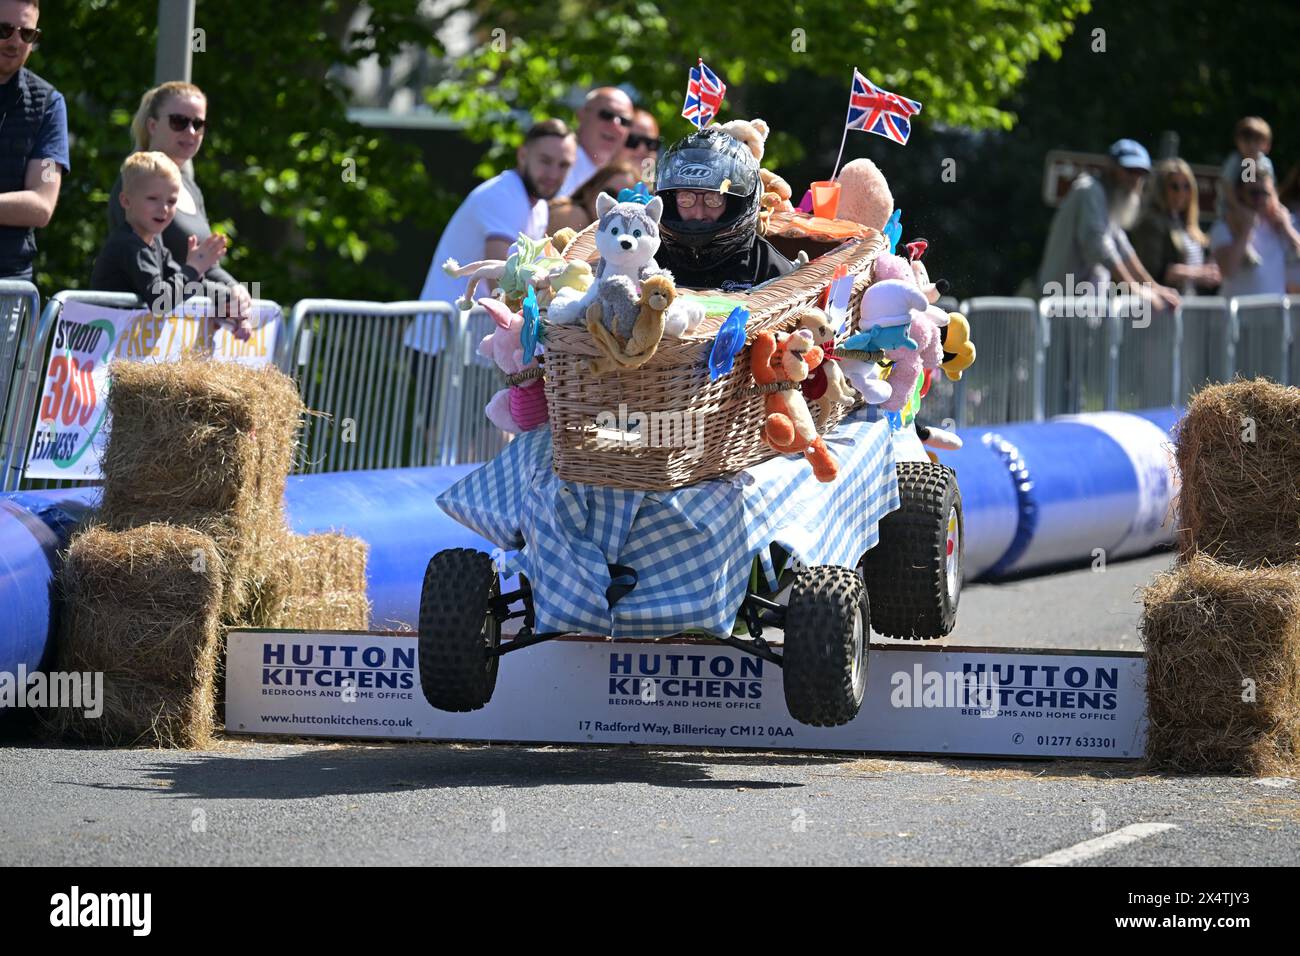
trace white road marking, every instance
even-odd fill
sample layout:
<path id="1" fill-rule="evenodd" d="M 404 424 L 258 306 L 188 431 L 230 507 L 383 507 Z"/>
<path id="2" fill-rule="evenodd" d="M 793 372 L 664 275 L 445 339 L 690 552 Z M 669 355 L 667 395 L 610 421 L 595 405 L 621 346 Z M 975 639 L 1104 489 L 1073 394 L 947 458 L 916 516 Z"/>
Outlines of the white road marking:
<path id="1" fill-rule="evenodd" d="M 1044 867 L 1067 866 L 1171 829 L 1177 829 L 1176 825 L 1164 823 L 1141 823 L 1127 826 L 1108 834 L 1075 845 L 1019 865 L 1027 867 Z"/>

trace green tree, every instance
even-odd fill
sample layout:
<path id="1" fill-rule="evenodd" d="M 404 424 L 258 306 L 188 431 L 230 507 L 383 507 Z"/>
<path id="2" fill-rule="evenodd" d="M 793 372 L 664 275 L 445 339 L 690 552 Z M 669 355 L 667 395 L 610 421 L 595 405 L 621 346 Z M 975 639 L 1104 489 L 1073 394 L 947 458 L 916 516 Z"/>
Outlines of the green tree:
<path id="1" fill-rule="evenodd" d="M 369 17 L 360 30 L 349 27 L 361 3 L 330 0 L 309 4 L 250 3 L 245 0 L 198 0 L 192 78 L 208 94 L 211 128 L 194 166 L 215 226 L 233 238 L 227 265 L 240 280 L 260 282 L 263 295 L 286 304 L 306 295 L 369 298 L 403 296 L 406 292 L 364 266 L 368 253 L 392 247 L 391 224 L 405 219 L 434 228 L 447 203 L 431 189 L 417 151 L 346 120 L 347 94 L 335 70 L 377 53 L 385 61 L 406 44 L 437 45 L 414 0 L 368 0 Z M 72 172 L 65 180 L 54 220 L 39 236 L 38 282 L 44 293 L 87 285 L 93 259 L 107 231 L 106 202 L 120 163 L 130 149 L 129 122 L 142 94 L 153 82 L 157 0 L 45 0 L 40 23 L 45 35 L 28 66 L 58 87 L 68 100 Z"/>
<path id="2" fill-rule="evenodd" d="M 640 103 L 656 115 L 670 137 L 688 130 L 679 117 L 688 67 L 700 56 L 729 84 L 723 118 L 751 116 L 761 89 L 790 82 L 792 76 L 832 79 L 840 93 L 833 99 L 806 97 L 798 116 L 777 118 L 769 165 L 798 160 L 812 132 L 832 128 L 837 144 L 852 67 L 857 66 L 875 82 L 924 102 L 926 122 L 982 128 L 1010 128 L 1015 115 L 997 105 L 1024 77 L 1027 66 L 1042 55 L 1057 56 L 1074 19 L 1089 8 L 1087 0 L 1025 2 L 886 0 L 804 0 L 703 6 L 696 0 L 607 0 L 596 5 L 576 0 L 521 5 L 515 0 L 470 0 L 483 45 L 457 62 L 455 73 L 430 91 L 430 102 L 466 123 L 469 136 L 494 143 L 480 172 L 486 174 L 499 167 L 523 134 L 515 116 L 537 118 L 552 113 L 574 89 L 627 80 L 635 89 Z"/>

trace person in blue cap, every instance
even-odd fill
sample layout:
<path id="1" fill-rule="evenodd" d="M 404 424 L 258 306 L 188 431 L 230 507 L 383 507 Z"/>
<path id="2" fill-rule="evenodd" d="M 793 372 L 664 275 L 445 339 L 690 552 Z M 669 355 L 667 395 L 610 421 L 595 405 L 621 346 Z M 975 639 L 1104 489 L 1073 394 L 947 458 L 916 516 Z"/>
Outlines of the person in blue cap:
<path id="1" fill-rule="evenodd" d="M 1142 186 L 1152 166 L 1147 150 L 1133 139 L 1119 139 L 1109 149 L 1110 163 L 1099 178 L 1085 172 L 1077 177 L 1053 218 L 1038 275 L 1038 292 L 1045 297 L 1109 294 L 1112 279 L 1129 285 L 1131 293 L 1146 296 L 1157 307 L 1176 308 L 1181 300 L 1176 290 L 1158 283 L 1147 271 L 1133 249 L 1125 230 L 1134 227 L 1140 211 Z"/>

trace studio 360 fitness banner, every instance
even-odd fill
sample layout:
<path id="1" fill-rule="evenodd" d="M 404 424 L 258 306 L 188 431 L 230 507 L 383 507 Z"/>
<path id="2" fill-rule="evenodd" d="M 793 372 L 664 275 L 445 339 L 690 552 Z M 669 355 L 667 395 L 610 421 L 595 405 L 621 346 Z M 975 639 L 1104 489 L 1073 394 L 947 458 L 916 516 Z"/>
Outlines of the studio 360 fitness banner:
<path id="1" fill-rule="evenodd" d="M 56 326 L 24 472 L 28 478 L 73 479 L 99 479 L 99 464 L 107 438 L 107 398 L 110 363 L 115 360 L 173 361 L 190 349 L 210 350 L 214 358 L 258 367 L 272 363 L 280 324 L 279 310 L 256 311 L 250 318 L 254 329 L 248 341 L 240 341 L 206 314 L 207 303 L 193 302 L 170 314 L 156 315 L 146 310 L 119 310 L 70 301 L 62 308 Z"/>

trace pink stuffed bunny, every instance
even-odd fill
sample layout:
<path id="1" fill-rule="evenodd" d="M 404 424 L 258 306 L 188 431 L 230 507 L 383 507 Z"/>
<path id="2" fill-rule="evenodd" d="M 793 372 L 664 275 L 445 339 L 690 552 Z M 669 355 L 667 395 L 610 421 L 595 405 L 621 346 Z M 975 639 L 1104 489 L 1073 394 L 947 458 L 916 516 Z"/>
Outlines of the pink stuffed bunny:
<path id="1" fill-rule="evenodd" d="M 506 375 L 510 384 L 493 395 L 484 411 L 490 421 L 504 432 L 519 433 L 531 430 L 547 422 L 548 412 L 539 364 L 535 358 L 524 364 L 521 343 L 523 321 L 521 313 L 513 313 L 498 299 L 481 298 L 476 301 L 490 314 L 498 328 L 483 338 L 477 349 L 478 354 L 493 360 Z"/>
<path id="2" fill-rule="evenodd" d="M 909 334 L 917 343 L 917 349 L 901 348 L 887 350 L 885 354 L 894 364 L 886 383 L 891 389 L 890 397 L 880 406 L 887 411 L 898 411 L 906 404 L 924 368 L 934 369 L 939 367 L 943 360 L 941 335 L 929 312 L 913 311 Z"/>

